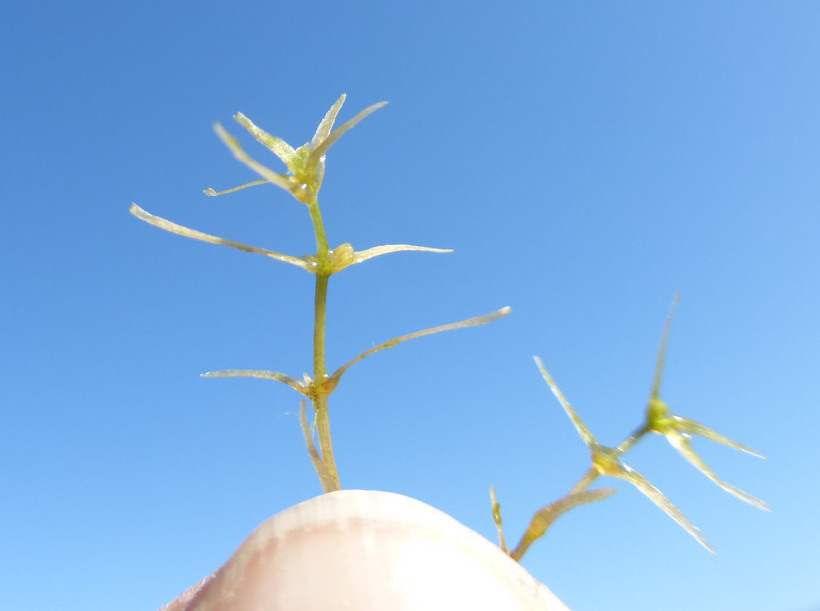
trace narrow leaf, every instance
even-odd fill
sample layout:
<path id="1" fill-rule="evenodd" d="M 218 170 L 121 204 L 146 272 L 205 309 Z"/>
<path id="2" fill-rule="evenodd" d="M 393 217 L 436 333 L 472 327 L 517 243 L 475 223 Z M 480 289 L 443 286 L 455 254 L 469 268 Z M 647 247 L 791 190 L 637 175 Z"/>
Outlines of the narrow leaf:
<path id="1" fill-rule="evenodd" d="M 320 145 L 322 141 L 326 139 L 330 133 L 340 110 L 346 99 L 346 94 L 342 94 L 327 112 L 319 125 L 310 143 L 310 148 L 315 149 Z"/>
<path id="2" fill-rule="evenodd" d="M 209 196 L 217 196 L 226 194 L 238 191 L 246 188 L 268 183 L 270 181 L 263 179 L 244 184 L 237 187 L 217 192 L 212 188 L 204 189 L 204 193 Z"/>
<path id="3" fill-rule="evenodd" d="M 597 441 L 588 428 L 583 422 L 567 400 L 547 371 L 539 357 L 535 355 L 534 359 L 543 377 L 573 423 L 576 429 L 586 444 L 591 447 L 597 445 Z"/>
<path id="4" fill-rule="evenodd" d="M 679 430 L 691 434 L 695 434 L 732 448 L 752 455 L 761 458 L 765 458 L 763 455 L 744 445 L 731 440 L 710 428 L 690 419 L 674 415 L 673 418 L 678 425 Z"/>
<path id="5" fill-rule="evenodd" d="M 694 451 L 688 438 L 678 432 L 670 433 L 666 434 L 666 436 L 672 446 L 691 464 L 707 476 L 707 477 L 724 490 L 743 501 L 765 511 L 771 511 L 768 505 L 760 499 L 720 479 L 698 454 Z"/>
<path id="6" fill-rule="evenodd" d="M 297 266 L 308 271 L 312 271 L 308 262 L 303 259 L 252 246 L 218 237 L 185 227 L 149 213 L 141 208 L 137 204 L 132 203 L 129 210 L 134 216 L 150 224 L 175 234 L 194 239 L 214 244 L 224 245 L 247 252 L 265 255 L 274 259 Z"/>
<path id="7" fill-rule="evenodd" d="M 375 257 L 387 254 L 404 251 L 415 251 L 441 253 L 452 253 L 453 249 L 443 249 L 411 245 L 399 244 L 397 245 L 385 245 L 373 247 L 365 250 L 356 252 L 354 256 L 353 264 L 362 262 Z"/>
<path id="8" fill-rule="evenodd" d="M 657 398 L 659 396 L 663 371 L 668 337 L 677 304 L 679 300 L 679 293 L 675 293 L 671 307 L 666 320 L 659 349 L 654 380 L 651 392 L 651 397 Z"/>
<path id="9" fill-rule="evenodd" d="M 307 393 L 307 387 L 302 382 L 287 375 L 278 372 L 259 370 L 224 370 L 212 372 L 201 373 L 201 377 L 216 378 L 241 377 L 246 377 L 273 380 L 283 383 L 289 386 L 302 394 Z"/>
<path id="10" fill-rule="evenodd" d="M 640 474 L 628 466 L 622 464 L 622 469 L 620 474 L 610 474 L 630 482 L 640 491 L 692 536 L 705 548 L 714 554 L 714 550 L 700 532 L 664 494 Z"/>
<path id="11" fill-rule="evenodd" d="M 287 167 L 292 170 L 291 165 L 296 153 L 293 147 L 283 140 L 277 137 L 272 135 L 258 127 L 248 118 L 241 112 L 234 115 L 234 119 L 255 137 L 259 142 L 265 146 L 284 162 Z"/>
<path id="12" fill-rule="evenodd" d="M 342 375 L 354 364 L 375 353 L 385 349 L 391 348 L 405 341 L 428 335 L 456 329 L 478 326 L 490 323 L 511 313 L 511 308 L 507 306 L 489 314 L 471 318 L 458 322 L 427 329 L 406 335 L 397 337 L 372 348 L 359 355 L 335 371 L 329 378 L 337 383 Z"/>
<path id="13" fill-rule="evenodd" d="M 370 106 L 342 125 L 321 142 L 315 149 L 311 147 L 310 159 L 315 163 L 319 161 L 327 152 L 330 147 L 347 131 L 367 116 L 387 104 L 387 102 L 381 102 Z"/>
<path id="14" fill-rule="evenodd" d="M 253 159 L 244 151 L 238 141 L 224 129 L 218 122 L 214 127 L 215 131 L 222 141 L 231 151 L 236 159 L 250 168 L 266 180 L 284 189 L 293 194 L 294 185 L 289 176 L 276 173 Z"/>

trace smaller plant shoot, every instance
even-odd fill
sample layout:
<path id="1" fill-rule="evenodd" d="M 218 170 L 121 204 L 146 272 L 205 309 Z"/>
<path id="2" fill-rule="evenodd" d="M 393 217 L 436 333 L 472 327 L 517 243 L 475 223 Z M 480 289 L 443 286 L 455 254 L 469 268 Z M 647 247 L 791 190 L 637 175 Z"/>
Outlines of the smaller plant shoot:
<path id="1" fill-rule="evenodd" d="M 623 462 L 622 456 L 649 432 L 664 435 L 674 447 L 693 465 L 727 492 L 756 507 L 770 511 L 765 502 L 721 480 L 692 449 L 690 441 L 692 435 L 698 435 L 761 458 L 762 455 L 694 421 L 673 414 L 659 396 L 668 336 L 678 298 L 676 294 L 665 324 L 658 355 L 654 379 L 643 424 L 617 447 L 608 447 L 600 444 L 565 397 L 538 357 L 533 358 L 543 377 L 590 451 L 592 465 L 573 487 L 566 496 L 536 512 L 516 548 L 508 553 L 518 561 L 534 541 L 544 535 L 548 527 L 563 513 L 579 505 L 604 499 L 616 491 L 612 488 L 587 489 L 599 476 L 607 475 L 625 480 L 634 486 L 699 542 L 707 551 L 715 552 L 700 532 L 664 494 L 639 473 Z M 499 505 L 496 498 L 495 490 L 491 488 L 491 504 L 501 547 L 506 550 Z"/>
<path id="2" fill-rule="evenodd" d="M 368 107 L 333 131 L 334 124 L 346 98 L 343 94 L 324 116 L 311 140 L 297 148 L 259 128 L 241 112 L 234 119 L 285 164 L 286 172 L 279 173 L 258 162 L 244 151 L 238 140 L 217 123 L 215 132 L 237 160 L 252 170 L 260 178 L 236 187 L 221 191 L 204 189 L 207 196 L 219 196 L 266 184 L 272 184 L 284 190 L 306 207 L 313 227 L 316 246 L 315 254 L 298 257 L 207 234 L 175 223 L 147 212 L 133 203 L 129 211 L 139 219 L 165 230 L 185 237 L 259 254 L 299 267 L 315 276 L 312 375 L 304 373 L 301 378 L 270 370 L 233 369 L 203 373 L 203 377 L 253 377 L 281 382 L 301 394 L 299 420 L 309 456 L 325 493 L 341 489 L 332 443 L 329 416 L 329 398 L 348 369 L 368 356 L 406 341 L 441 332 L 487 324 L 507 315 L 511 310 L 505 307 L 488 314 L 395 337 L 363 352 L 331 372 L 328 368 L 325 355 L 326 304 L 330 277 L 348 267 L 385 254 L 406 251 L 447 253 L 451 250 L 402 244 L 378 246 L 357 251 L 349 242 L 330 249 L 319 203 L 319 194 L 324 178 L 327 153 L 340 137 L 366 117 L 386 104 L 382 102 Z M 684 458 L 727 492 L 760 509 L 770 510 L 764 502 L 719 478 L 695 452 L 690 441 L 695 434 L 756 456 L 761 455 L 697 422 L 674 414 L 659 397 L 668 335 L 678 298 L 676 294 L 664 327 L 652 386 L 643 423 L 619 445 L 612 447 L 601 444 L 577 414 L 537 356 L 535 362 L 543 377 L 590 451 L 591 466 L 564 497 L 538 510 L 514 549 L 509 550 L 503 534 L 501 512 L 494 488 L 490 489 L 493 520 L 497 528 L 501 549 L 518 562 L 534 542 L 543 536 L 557 518 L 575 507 L 607 498 L 615 492 L 614 488 L 589 489 L 598 477 L 607 475 L 629 482 L 674 520 L 709 551 L 714 551 L 701 533 L 661 491 L 623 461 L 624 454 L 648 433 L 662 434 Z M 312 406 L 313 420 L 311 424 L 307 407 L 308 400 Z"/>

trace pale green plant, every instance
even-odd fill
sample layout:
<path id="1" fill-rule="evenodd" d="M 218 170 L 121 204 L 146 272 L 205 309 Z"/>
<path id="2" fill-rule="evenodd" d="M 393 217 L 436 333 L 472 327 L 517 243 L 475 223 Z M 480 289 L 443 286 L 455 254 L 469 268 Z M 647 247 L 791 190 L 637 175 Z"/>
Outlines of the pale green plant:
<path id="1" fill-rule="evenodd" d="M 660 490 L 622 460 L 622 456 L 636 443 L 648 433 L 661 434 L 693 465 L 727 492 L 756 507 L 769 511 L 769 507 L 761 500 L 719 479 L 691 447 L 690 439 L 692 435 L 698 435 L 758 457 L 762 455 L 692 420 L 673 414 L 659 396 L 668 336 L 678 298 L 676 294 L 665 324 L 657 360 L 654 380 L 646 410 L 644 423 L 617 447 L 608 447 L 600 444 L 565 397 L 538 357 L 534 357 L 537 366 L 546 382 L 572 422 L 584 442 L 590 449 L 592 466 L 572 488 L 566 496 L 536 512 L 516 548 L 508 553 L 518 561 L 534 541 L 541 537 L 558 516 L 578 505 L 604 499 L 616 491 L 611 488 L 588 490 L 589 486 L 600 476 L 607 475 L 627 481 L 633 485 L 708 550 L 714 553 L 713 549 L 700 532 Z M 501 547 L 506 549 L 501 522 L 500 507 L 496 499 L 495 490 L 491 488 L 491 502 Z"/>
<path id="2" fill-rule="evenodd" d="M 377 246 L 357 252 L 349 242 L 330 249 L 323 221 L 318 196 L 324 178 L 327 152 L 340 137 L 367 116 L 387 104 L 383 102 L 369 106 L 333 131 L 333 126 L 346 97 L 344 93 L 323 117 L 311 141 L 297 148 L 259 128 L 241 112 L 233 118 L 284 163 L 287 173 L 277 173 L 249 156 L 236 139 L 219 124 L 214 125 L 216 133 L 237 159 L 262 178 L 227 190 L 204 189 L 206 195 L 217 196 L 264 184 L 272 184 L 284 189 L 307 208 L 313 226 L 316 244 L 316 254 L 297 257 L 211 235 L 182 226 L 147 212 L 135 204 L 131 205 L 130 212 L 139 219 L 172 233 L 210 243 L 226 245 L 243 251 L 260 254 L 297 266 L 315 275 L 313 354 L 313 376 L 305 374 L 299 379 L 280 372 L 263 370 L 228 370 L 204 373 L 203 377 L 250 377 L 274 380 L 288 385 L 312 402 L 314 418 L 313 428 L 308 423 L 305 399 L 300 404 L 300 423 L 308 448 L 309 455 L 325 492 L 339 490 L 341 486 L 333 450 L 330 426 L 328 400 L 344 373 L 353 365 L 370 355 L 408 340 L 445 331 L 486 324 L 509 314 L 511 308 L 505 307 L 489 314 L 396 337 L 363 352 L 331 373 L 326 365 L 325 348 L 326 310 L 329 277 L 348 267 L 385 254 L 406 251 L 446 253 L 452 250 L 402 244 Z M 314 441 L 314 430 L 319 442 L 318 449 Z"/>
<path id="3" fill-rule="evenodd" d="M 325 492 L 339 490 L 341 486 L 333 450 L 329 417 L 329 397 L 337 387 L 341 378 L 350 367 L 370 355 L 408 340 L 445 331 L 487 324 L 509 314 L 509 306 L 484 315 L 399 336 L 366 350 L 332 372 L 327 367 L 325 355 L 325 337 L 328 282 L 331 276 L 348 267 L 385 254 L 406 251 L 447 253 L 451 250 L 402 244 L 377 246 L 358 251 L 348 242 L 330 249 L 319 204 L 319 193 L 324 179 L 327 152 L 340 137 L 363 119 L 387 103 L 383 102 L 370 106 L 334 130 L 333 126 L 345 100 L 343 94 L 324 116 L 311 140 L 296 148 L 261 129 L 240 112 L 233 118 L 286 165 L 287 172 L 279 173 L 258 162 L 245 152 L 240 143 L 218 123 L 214 130 L 237 160 L 259 175 L 259 179 L 222 191 L 204 189 L 207 196 L 218 196 L 265 184 L 272 184 L 286 191 L 307 208 L 314 230 L 316 254 L 298 257 L 207 234 L 175 223 L 147 212 L 133 203 L 129 211 L 141 220 L 178 235 L 262 255 L 299 267 L 315 276 L 312 375 L 305 373 L 301 379 L 277 371 L 236 369 L 203 373 L 204 377 L 249 377 L 273 380 L 287 385 L 301 394 L 299 420 L 310 458 Z M 542 537 L 558 517 L 577 506 L 605 499 L 615 492 L 614 488 L 588 489 L 599 476 L 609 475 L 629 482 L 672 518 L 709 551 L 713 550 L 697 528 L 654 485 L 624 462 L 622 456 L 647 433 L 661 434 L 692 464 L 723 489 L 744 501 L 762 509 L 769 510 L 765 503 L 719 478 L 693 450 L 689 440 L 694 434 L 757 456 L 761 455 L 696 422 L 674 414 L 659 397 L 668 334 L 677 300 L 676 296 L 664 329 L 652 388 L 643 424 L 617 447 L 611 447 L 600 444 L 564 396 L 538 357 L 534 359 L 543 377 L 590 450 L 592 465 L 565 496 L 537 511 L 514 549 L 508 550 L 503 532 L 501 513 L 495 490 L 491 488 L 492 515 L 497 528 L 501 548 L 515 560 L 520 560 L 532 543 Z M 313 425 L 308 419 L 307 400 L 313 409 Z"/>

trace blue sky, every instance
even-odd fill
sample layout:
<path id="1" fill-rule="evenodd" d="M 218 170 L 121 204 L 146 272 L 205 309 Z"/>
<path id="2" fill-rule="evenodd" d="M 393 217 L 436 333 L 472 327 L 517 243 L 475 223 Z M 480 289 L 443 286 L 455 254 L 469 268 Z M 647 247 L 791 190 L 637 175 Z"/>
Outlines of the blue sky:
<path id="1" fill-rule="evenodd" d="M 588 453 L 532 363 L 537 353 L 601 443 L 615 445 L 640 423 L 662 328 L 674 291 L 682 294 L 670 341 L 662 396 L 676 412 L 705 423 L 767 455 L 765 462 L 701 440 L 694 445 L 723 478 L 766 500 L 775 512 L 763 513 L 724 493 L 682 460 L 660 436 L 646 439 L 626 459 L 665 492 L 702 531 L 719 553 L 713 557 L 632 488 L 563 517 L 523 562 L 573 609 L 722 609 L 809 611 L 820 605 L 815 448 L 820 335 L 820 137 L 819 4 L 811 2 L 298 2 L 8 2 L 4 2 L 0 58 L 2 265 L 0 276 L 0 593 L 7 609 L 154 609 L 214 569 L 264 518 L 321 492 L 297 427 L 298 396 L 286 387 L 260 380 L 201 380 L 199 372 L 228 368 L 274 369 L 298 376 L 310 366 L 312 278 L 303 271 L 253 255 L 185 239 L 142 224 L 127 213 L 129 203 L 197 229 L 299 256 L 314 249 L 306 209 L 272 186 L 206 199 L 203 187 L 228 188 L 255 178 L 219 143 L 210 126 L 220 120 L 261 161 L 266 153 L 230 119 L 237 110 L 296 146 L 308 140 L 323 114 L 343 91 L 349 95 L 341 119 L 383 99 L 391 102 L 338 141 L 330 154 L 321 200 L 330 243 L 352 242 L 358 249 L 391 242 L 453 248 L 454 254 L 399 253 L 356 266 L 331 278 L 327 356 L 331 367 L 390 337 L 511 306 L 514 314 L 489 326 L 421 339 L 374 356 L 349 371 L 330 403 L 335 445 L 343 486 L 401 492 L 432 504 L 494 540 L 487 488 L 497 486 L 509 539 L 517 539 L 534 510 L 564 494 L 588 466 Z"/>

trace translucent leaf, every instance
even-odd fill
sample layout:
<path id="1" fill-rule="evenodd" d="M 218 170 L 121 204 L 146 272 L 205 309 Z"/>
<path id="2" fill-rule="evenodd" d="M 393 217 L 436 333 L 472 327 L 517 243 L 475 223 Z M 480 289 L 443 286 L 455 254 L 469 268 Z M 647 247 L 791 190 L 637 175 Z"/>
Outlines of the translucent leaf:
<path id="1" fill-rule="evenodd" d="M 756 507 L 768 511 L 772 511 L 765 502 L 726 482 L 720 479 L 698 454 L 694 450 L 691 446 L 690 440 L 686 436 L 675 431 L 665 434 L 668 440 L 688 462 L 694 466 L 724 490 L 743 501 L 748 503 Z"/>
<path id="2" fill-rule="evenodd" d="M 362 120 L 367 116 L 387 104 L 386 101 L 369 106 L 359 113 L 353 118 L 343 124 L 326 138 L 315 148 L 311 147 L 310 159 L 311 163 L 316 164 L 326 154 L 328 150 L 343 134 Z"/>
<path id="3" fill-rule="evenodd" d="M 345 268 L 354 263 L 354 259 L 355 253 L 352 244 L 348 243 L 344 243 L 328 252 L 331 269 L 331 273 L 335 273 Z"/>
<path id="4" fill-rule="evenodd" d="M 404 251 L 415 251 L 441 253 L 448 253 L 453 251 L 450 249 L 442 249 L 409 245 L 384 245 L 371 248 L 361 251 L 355 252 L 351 244 L 345 243 L 329 252 L 332 273 L 336 273 L 347 267 L 381 255 Z"/>
<path id="5" fill-rule="evenodd" d="M 404 251 L 415 251 L 441 253 L 452 253 L 453 249 L 444 249 L 401 244 L 395 245 L 385 245 L 373 247 L 362 251 L 355 252 L 353 263 L 359 263 L 375 257 L 387 254 Z"/>
<path id="6" fill-rule="evenodd" d="M 269 181 L 265 179 L 261 179 L 244 184 L 237 187 L 217 192 L 212 188 L 204 189 L 204 193 L 209 196 L 217 196 L 226 194 L 238 191 L 246 188 L 269 183 Z"/>
<path id="7" fill-rule="evenodd" d="M 547 383 L 553 393 L 558 400 L 573 423 L 576 429 L 586 444 L 591 446 L 597 443 L 596 439 L 588 428 L 583 422 L 567 400 L 547 371 L 539 357 L 535 355 L 534 359 L 544 379 Z"/>
<path id="8" fill-rule="evenodd" d="M 310 143 L 310 148 L 314 150 L 327 138 L 331 131 L 340 110 L 346 99 L 346 94 L 342 94 L 328 111 L 320 123 Z"/>
<path id="9" fill-rule="evenodd" d="M 608 473 L 630 482 L 691 535 L 706 549 L 714 554 L 714 550 L 700 532 L 698 528 L 691 523 L 674 504 L 665 497 L 662 492 L 653 485 L 644 477 L 625 464 L 621 463 L 621 469 L 620 473 Z"/>
<path id="10" fill-rule="evenodd" d="M 244 251 L 264 255 L 283 262 L 291 264 L 312 272 L 309 262 L 303 259 L 248 245 L 208 234 L 182 226 L 147 212 L 132 202 L 129 212 L 136 217 L 150 224 L 175 234 L 210 243 L 224 245 Z"/>
<path id="11" fill-rule="evenodd" d="M 208 372 L 201 374 L 202 377 L 215 378 L 242 377 L 246 377 L 273 380 L 283 383 L 289 386 L 302 394 L 308 393 L 308 387 L 300 381 L 282 373 L 272 371 L 256 370 L 235 370 L 224 370 L 212 372 Z"/>
<path id="12" fill-rule="evenodd" d="M 658 397 L 660 393 L 662 374 L 664 367 L 665 355 L 669 333 L 674 316 L 674 313 L 678 303 L 680 295 L 679 293 L 675 293 L 671 307 L 665 324 L 659 349 L 654 380 L 651 392 L 651 397 Z"/>
<path id="13" fill-rule="evenodd" d="M 471 318 L 458 322 L 427 329 L 406 335 L 397 337 L 372 348 L 364 352 L 336 370 L 330 378 L 330 380 L 336 383 L 347 370 L 354 364 L 375 353 L 385 349 L 391 348 L 405 341 L 428 335 L 456 329 L 478 326 L 490 323 L 511 313 L 511 308 L 507 306 L 489 314 Z"/>
<path id="14" fill-rule="evenodd" d="M 250 168 L 269 182 L 278 186 L 288 191 L 302 201 L 296 189 L 300 186 L 294 183 L 289 176 L 276 173 L 253 159 L 245 153 L 238 141 L 225 130 L 218 122 L 214 127 L 215 131 L 222 141 L 231 151 L 236 159 Z"/>
<path id="15" fill-rule="evenodd" d="M 686 433 L 699 435 L 710 440 L 717 442 L 737 450 L 750 454 L 759 458 L 765 458 L 763 455 L 745 445 L 738 443 L 693 420 L 675 415 L 671 416 L 678 424 L 678 429 Z"/>
<path id="16" fill-rule="evenodd" d="M 287 167 L 292 170 L 292 164 L 296 155 L 295 149 L 285 141 L 277 137 L 272 135 L 258 127 L 247 117 L 243 113 L 239 112 L 234 115 L 234 119 L 255 137 L 259 142 L 265 146 L 284 162 Z"/>

